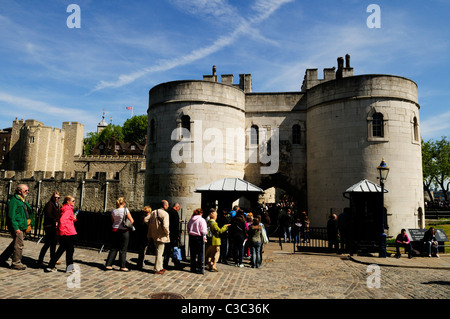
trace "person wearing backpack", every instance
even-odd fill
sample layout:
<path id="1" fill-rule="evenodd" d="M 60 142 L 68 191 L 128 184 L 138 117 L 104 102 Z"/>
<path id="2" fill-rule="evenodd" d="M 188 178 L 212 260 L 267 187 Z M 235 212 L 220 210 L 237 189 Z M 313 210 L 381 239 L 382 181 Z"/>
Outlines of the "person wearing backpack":
<path id="1" fill-rule="evenodd" d="M 220 255 L 221 239 L 221 235 L 226 232 L 231 224 L 226 224 L 219 228 L 217 221 L 217 211 L 212 208 L 209 215 L 210 218 L 208 222 L 208 241 L 205 256 L 207 263 L 209 271 L 217 272 L 218 271 L 217 267 L 217 263 L 219 259 Z"/>
<path id="2" fill-rule="evenodd" d="M 25 270 L 26 266 L 21 263 L 24 244 L 24 240 L 25 234 L 31 232 L 31 227 L 34 227 L 34 215 L 31 207 L 25 200 L 26 195 L 27 197 L 29 191 L 28 186 L 24 184 L 19 184 L 16 189 L 15 194 L 9 195 L 7 207 L 7 225 L 13 239 L 11 243 L 3 252 L 0 256 L 0 265 L 4 266 L 8 266 L 7 261 L 9 257 L 12 257 L 11 269 L 20 270 Z"/>

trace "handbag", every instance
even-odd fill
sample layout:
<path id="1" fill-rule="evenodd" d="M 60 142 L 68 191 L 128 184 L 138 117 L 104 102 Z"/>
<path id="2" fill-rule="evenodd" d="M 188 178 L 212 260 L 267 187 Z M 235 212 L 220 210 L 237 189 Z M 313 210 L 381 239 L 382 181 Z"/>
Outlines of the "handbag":
<path id="1" fill-rule="evenodd" d="M 182 257 L 181 250 L 179 247 L 175 246 L 174 248 L 173 246 L 173 259 L 175 260 L 182 261 Z"/>
<path id="2" fill-rule="evenodd" d="M 134 228 L 133 224 L 127 217 L 127 210 L 128 209 L 124 208 L 124 216 L 122 221 L 122 225 L 123 227 L 128 229 L 129 230 L 134 230 Z"/>

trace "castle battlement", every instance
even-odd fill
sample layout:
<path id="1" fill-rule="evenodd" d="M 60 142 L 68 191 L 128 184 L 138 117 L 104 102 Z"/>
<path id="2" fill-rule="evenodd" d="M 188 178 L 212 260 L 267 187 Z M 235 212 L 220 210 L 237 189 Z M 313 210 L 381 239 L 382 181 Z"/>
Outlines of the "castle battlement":
<path id="1" fill-rule="evenodd" d="M 79 155 L 74 157 L 75 162 L 76 161 L 140 161 L 145 160 L 145 155 Z"/>
<path id="2" fill-rule="evenodd" d="M 350 56 L 348 53 L 345 58 L 345 67 L 344 64 L 344 58 L 340 57 L 337 60 L 338 66 L 337 71 L 335 67 L 329 68 L 323 68 L 323 79 L 318 79 L 318 68 L 308 69 L 305 72 L 304 78 L 301 89 L 302 92 L 306 92 L 309 89 L 319 84 L 329 81 L 342 78 L 347 77 L 353 76 L 353 69 L 350 65 Z"/>

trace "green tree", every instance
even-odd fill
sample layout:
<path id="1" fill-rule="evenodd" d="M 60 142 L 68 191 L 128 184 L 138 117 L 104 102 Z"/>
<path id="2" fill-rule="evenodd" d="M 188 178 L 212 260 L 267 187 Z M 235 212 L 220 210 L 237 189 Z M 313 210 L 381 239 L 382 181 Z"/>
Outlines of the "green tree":
<path id="1" fill-rule="evenodd" d="M 104 128 L 100 133 L 96 132 L 89 132 L 84 140 L 84 151 L 86 155 L 90 155 L 93 148 L 99 142 L 104 142 L 110 139 L 114 136 L 118 141 L 124 141 L 124 136 L 122 131 L 122 127 L 119 125 L 110 124 Z"/>
<path id="2" fill-rule="evenodd" d="M 123 133 L 125 142 L 130 142 L 134 141 L 140 144 L 144 145 L 146 141 L 148 122 L 148 115 L 136 115 L 131 118 L 126 120 L 123 125 Z"/>
<path id="3" fill-rule="evenodd" d="M 442 139 L 434 143 L 435 147 L 434 148 L 434 157 L 436 162 L 437 170 L 436 174 L 435 179 L 437 183 L 440 187 L 443 192 L 445 201 L 448 201 L 448 194 L 450 183 L 450 142 L 445 138 L 447 137 L 442 137 Z"/>
<path id="4" fill-rule="evenodd" d="M 434 183 L 438 185 L 443 192 L 445 201 L 448 201 L 448 193 L 450 185 L 450 143 L 445 136 L 439 141 L 430 140 L 426 142 L 422 142 L 422 156 L 424 187 L 432 200 L 430 188 Z"/>
<path id="5" fill-rule="evenodd" d="M 431 192 L 431 188 L 433 184 L 437 169 L 435 163 L 433 151 L 433 141 L 430 140 L 426 142 L 422 140 L 422 160 L 423 180 L 424 188 L 432 202 L 434 200 L 433 196 Z"/>

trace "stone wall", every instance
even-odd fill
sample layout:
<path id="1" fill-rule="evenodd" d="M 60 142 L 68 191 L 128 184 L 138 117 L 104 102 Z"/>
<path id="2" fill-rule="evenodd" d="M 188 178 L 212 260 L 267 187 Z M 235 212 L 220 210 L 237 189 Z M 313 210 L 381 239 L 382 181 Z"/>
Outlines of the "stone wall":
<path id="1" fill-rule="evenodd" d="M 23 183 L 28 185 L 30 192 L 27 198 L 29 202 L 44 204 L 48 201 L 54 191 L 59 191 L 62 197 L 69 195 L 76 197 L 76 205 L 77 209 L 98 211 L 109 211 L 115 208 L 115 202 L 118 197 L 126 197 L 127 204 L 130 209 L 142 209 L 144 202 L 145 171 L 143 167 L 144 160 L 127 161 L 118 172 L 113 174 L 103 171 L 88 175 L 88 171 L 75 171 L 72 173 L 67 173 L 63 171 L 51 172 L 37 171 L 33 172 L 17 171 L 0 171 L 0 199 L 6 199 L 8 191 L 13 192 L 16 186 Z"/>

